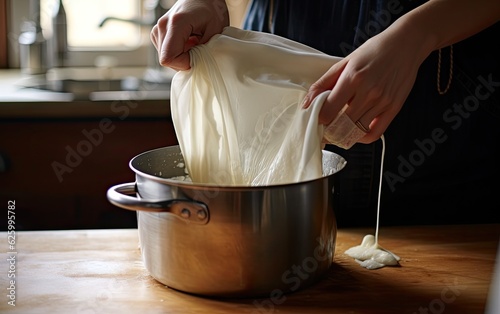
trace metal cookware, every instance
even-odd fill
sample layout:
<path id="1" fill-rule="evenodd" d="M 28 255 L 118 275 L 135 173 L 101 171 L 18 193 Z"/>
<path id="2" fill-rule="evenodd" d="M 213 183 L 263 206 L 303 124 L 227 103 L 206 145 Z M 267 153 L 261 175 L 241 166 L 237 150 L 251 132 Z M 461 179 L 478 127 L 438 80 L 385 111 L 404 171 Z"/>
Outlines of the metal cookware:
<path id="1" fill-rule="evenodd" d="M 323 150 L 323 177 L 309 181 L 289 184 L 268 186 L 221 186 L 201 184 L 175 179 L 186 175 L 182 155 L 178 146 L 170 146 L 142 153 L 130 160 L 130 168 L 136 173 L 136 182 L 116 185 L 109 189 L 107 195 L 109 201 L 119 207 L 137 211 L 139 235 L 143 260 L 148 271 L 157 280 L 172 288 L 197 295 L 224 297 L 253 297 L 292 292 L 316 282 L 329 268 L 333 260 L 336 236 L 336 223 L 333 207 L 333 181 L 336 173 L 345 167 L 346 162 L 341 156 Z"/>

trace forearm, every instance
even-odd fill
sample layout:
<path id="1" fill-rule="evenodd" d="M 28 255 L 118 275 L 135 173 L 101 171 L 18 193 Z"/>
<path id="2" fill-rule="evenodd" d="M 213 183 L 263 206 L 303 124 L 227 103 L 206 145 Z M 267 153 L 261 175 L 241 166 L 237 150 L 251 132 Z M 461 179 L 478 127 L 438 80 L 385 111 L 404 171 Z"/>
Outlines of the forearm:
<path id="1" fill-rule="evenodd" d="M 388 30 L 402 36 L 411 36 L 415 43 L 418 47 L 417 52 L 425 56 L 437 49 L 456 43 L 469 37 L 492 25 L 500 20 L 500 1 L 496 0 L 431 0 L 403 16 L 394 23 Z M 493 38 L 490 40 L 498 40 L 498 38 Z"/>

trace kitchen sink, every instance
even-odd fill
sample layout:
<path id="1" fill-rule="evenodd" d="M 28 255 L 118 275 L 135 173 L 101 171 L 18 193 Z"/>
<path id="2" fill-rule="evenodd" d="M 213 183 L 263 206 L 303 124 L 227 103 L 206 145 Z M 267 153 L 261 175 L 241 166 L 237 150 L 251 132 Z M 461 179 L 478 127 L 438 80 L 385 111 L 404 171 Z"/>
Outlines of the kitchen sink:
<path id="1" fill-rule="evenodd" d="M 123 99 L 127 97 L 139 97 L 149 99 L 168 99 L 170 92 L 170 84 L 175 71 L 167 68 L 157 69 L 151 69 L 143 67 L 75 67 L 73 68 L 60 68 L 50 69 L 46 74 L 44 80 L 38 80 L 37 84 L 28 87 L 36 88 L 61 93 L 71 93 L 74 100 L 92 100 L 96 101 L 103 100 Z"/>

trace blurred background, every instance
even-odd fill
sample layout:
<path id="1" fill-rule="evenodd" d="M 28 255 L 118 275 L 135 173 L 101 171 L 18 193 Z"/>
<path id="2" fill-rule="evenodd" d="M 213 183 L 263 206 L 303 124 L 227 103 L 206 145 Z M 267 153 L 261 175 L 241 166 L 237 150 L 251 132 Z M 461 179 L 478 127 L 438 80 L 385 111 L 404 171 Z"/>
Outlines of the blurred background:
<path id="1" fill-rule="evenodd" d="M 156 52 L 149 38 L 150 30 L 160 16 L 166 13 L 176 1 L 125 0 L 0 0 L 0 208 L 7 208 L 8 200 L 14 200 L 16 205 L 16 230 L 78 229 L 97 228 L 124 228 L 136 226 L 136 213 L 112 206 L 106 199 L 106 191 L 112 185 L 135 181 L 135 176 L 127 164 L 133 157 L 148 150 L 178 144 L 170 116 L 169 92 L 171 79 L 176 72 L 158 65 Z M 232 26 L 239 26 L 245 13 L 247 0 L 228 0 Z M 1 219 L 0 230 L 7 230 L 6 219 Z"/>

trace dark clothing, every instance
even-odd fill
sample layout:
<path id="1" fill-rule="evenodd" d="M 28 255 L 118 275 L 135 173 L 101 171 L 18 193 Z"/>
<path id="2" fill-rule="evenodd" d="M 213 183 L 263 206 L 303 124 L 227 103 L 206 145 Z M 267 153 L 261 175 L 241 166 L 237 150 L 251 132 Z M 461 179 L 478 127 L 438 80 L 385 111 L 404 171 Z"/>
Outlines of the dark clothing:
<path id="1" fill-rule="evenodd" d="M 500 192 L 500 159 L 497 154 L 500 144 L 500 50 L 496 43 L 500 37 L 500 22 L 489 28 L 453 46 L 453 77 L 450 90 L 444 95 L 439 95 L 437 88 L 437 78 L 438 51 L 433 52 L 421 66 L 415 83 L 405 104 L 384 134 L 386 145 L 381 204 L 381 225 L 412 224 L 487 223 L 499 222 L 500 200 L 495 194 Z M 382 31 L 400 16 L 424 2 L 413 0 L 376 0 L 372 1 L 332 0 L 253 0 L 244 28 L 274 33 L 308 45 L 331 55 L 346 56 L 370 37 Z M 335 210 L 339 226 L 371 226 L 375 223 L 380 164 L 381 140 L 369 145 L 357 144 L 347 151 L 333 146 L 327 147 L 346 158 L 348 166 L 338 174 L 339 181 L 336 190 L 339 203 Z M 442 48 L 441 89 L 446 86 L 449 73 L 450 47 Z"/>
<path id="2" fill-rule="evenodd" d="M 405 1 L 383 0 L 374 1 L 332 0 L 316 0 L 312 1 L 298 0 L 254 0 L 251 5 L 244 28 L 273 33 L 308 45 L 331 55 L 340 56 L 345 56 L 363 43 L 366 39 L 375 35 L 383 30 L 404 13 L 420 5 L 424 1 L 418 0 Z M 268 17 L 272 10 L 272 18 Z"/>

